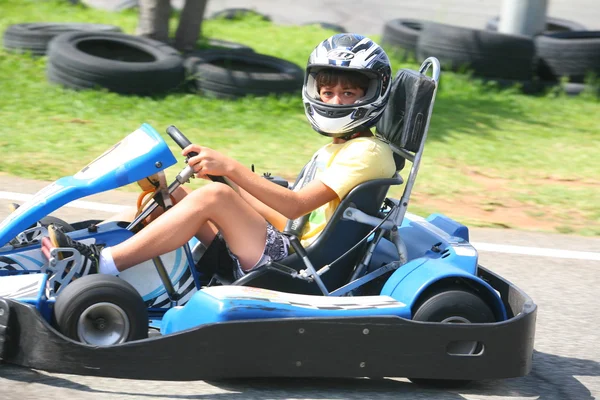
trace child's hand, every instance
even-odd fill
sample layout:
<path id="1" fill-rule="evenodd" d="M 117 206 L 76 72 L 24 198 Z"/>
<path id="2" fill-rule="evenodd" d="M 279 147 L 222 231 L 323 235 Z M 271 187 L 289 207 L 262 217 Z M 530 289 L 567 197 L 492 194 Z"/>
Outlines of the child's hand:
<path id="1" fill-rule="evenodd" d="M 219 152 L 209 148 L 193 144 L 183 149 L 182 153 L 185 157 L 191 152 L 199 153 L 189 159 L 187 164 L 192 167 L 197 177 L 204 178 L 208 175 L 221 176 L 227 176 L 234 164 L 233 160 Z"/>

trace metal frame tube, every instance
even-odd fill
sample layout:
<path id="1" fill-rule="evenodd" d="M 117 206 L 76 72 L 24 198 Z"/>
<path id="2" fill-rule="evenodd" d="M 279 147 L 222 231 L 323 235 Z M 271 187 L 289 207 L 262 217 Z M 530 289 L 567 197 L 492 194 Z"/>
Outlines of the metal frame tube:
<path id="1" fill-rule="evenodd" d="M 431 66 L 432 70 L 431 73 L 435 86 L 434 91 L 429 109 L 427 118 L 424 129 L 424 133 L 419 146 L 419 150 L 415 153 L 410 172 L 405 184 L 405 189 L 399 203 L 399 210 L 394 221 L 398 226 L 402 223 L 408 207 L 409 201 L 419 168 L 424 147 L 427 137 L 431 119 L 432 113 L 439 84 L 439 80 L 441 71 L 440 63 L 438 59 L 434 57 L 428 57 L 421 65 L 419 69 L 420 73 L 425 74 Z"/>

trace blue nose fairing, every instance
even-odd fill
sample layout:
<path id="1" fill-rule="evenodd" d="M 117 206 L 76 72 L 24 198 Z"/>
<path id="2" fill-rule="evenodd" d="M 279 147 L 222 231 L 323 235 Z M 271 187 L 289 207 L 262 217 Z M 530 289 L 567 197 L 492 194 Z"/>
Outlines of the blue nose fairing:
<path id="1" fill-rule="evenodd" d="M 176 163 L 175 158 L 165 142 L 156 130 L 147 124 L 142 124 L 140 127 L 101 155 L 73 176 L 63 177 L 38 192 L 29 200 L 8 216 L 0 225 L 0 247 L 5 244 L 19 233 L 26 229 L 40 219 L 66 204 L 74 200 L 129 184 L 160 171 Z"/>

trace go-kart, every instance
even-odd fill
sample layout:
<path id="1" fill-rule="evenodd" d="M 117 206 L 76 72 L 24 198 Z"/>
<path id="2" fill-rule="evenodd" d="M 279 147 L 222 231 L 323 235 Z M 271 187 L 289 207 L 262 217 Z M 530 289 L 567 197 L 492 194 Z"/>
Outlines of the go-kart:
<path id="1" fill-rule="evenodd" d="M 41 255 L 40 244 L 48 223 L 61 224 L 49 214 L 70 201 L 139 181 L 155 174 L 162 176 L 147 205 L 131 223 L 90 220 L 61 225 L 73 239 L 110 246 L 133 236 L 156 207 L 170 208 L 170 194 L 194 175 L 187 165 L 168 186 L 162 172 L 177 162 L 160 134 L 145 123 L 73 176 L 61 178 L 20 206 L 0 224 L 0 359 L 8 363 L 55 372 L 135 379 L 172 380 L 243 377 L 402 377 L 429 382 L 456 382 L 527 375 L 531 368 L 535 328 L 536 306 L 525 293 L 501 277 L 479 265 L 477 252 L 469 242 L 468 228 L 444 215 L 433 214 L 425 218 L 406 212 L 420 163 L 440 74 L 439 62 L 429 57 L 418 71 L 403 69 L 395 76 L 390 102 L 375 132 L 394 149 L 398 172 L 394 177 L 368 181 L 357 186 L 343 199 L 330 222 L 316 240 L 304 249 L 297 236 L 302 220 L 289 221 L 286 231 L 295 251 L 285 259 L 265 265 L 237 279 L 215 272 L 208 275 L 197 269 L 206 247 L 194 239 L 178 250 L 123 272 L 119 277 L 95 274 L 74 278 L 81 256 L 76 249 L 54 249 L 49 260 Z M 166 132 L 182 149 L 191 142 L 173 125 Z M 386 198 L 389 186 L 405 184 L 401 199 Z M 412 164 L 405 183 L 400 174 L 406 161 Z M 228 184 L 221 176 L 213 179 Z"/>

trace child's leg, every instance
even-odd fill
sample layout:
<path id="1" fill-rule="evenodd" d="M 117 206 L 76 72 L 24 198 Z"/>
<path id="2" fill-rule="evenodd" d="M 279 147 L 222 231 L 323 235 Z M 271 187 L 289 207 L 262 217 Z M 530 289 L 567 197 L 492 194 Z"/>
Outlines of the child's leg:
<path id="1" fill-rule="evenodd" d="M 105 223 L 115 221 L 121 221 L 132 222 L 136 217 L 137 209 L 133 205 L 132 207 L 124 211 L 114 215 L 102 221 L 101 223 Z M 174 190 L 171 196 L 175 204 L 182 200 L 191 190 L 184 186 L 180 186 Z M 163 214 L 164 210 L 162 207 L 158 207 L 146 218 L 145 222 L 149 223 L 155 219 L 159 216 Z"/>
<path id="2" fill-rule="evenodd" d="M 250 268 L 261 258 L 265 243 L 267 224 L 263 217 L 228 186 L 214 182 L 196 190 L 186 196 L 172 208 L 128 240 L 111 248 L 111 253 L 118 270 L 121 271 L 147 260 L 173 250 L 183 245 L 195 234 L 203 243 L 210 243 L 216 234 L 217 229 L 221 231 L 231 251 L 236 254 L 243 268 Z"/>

